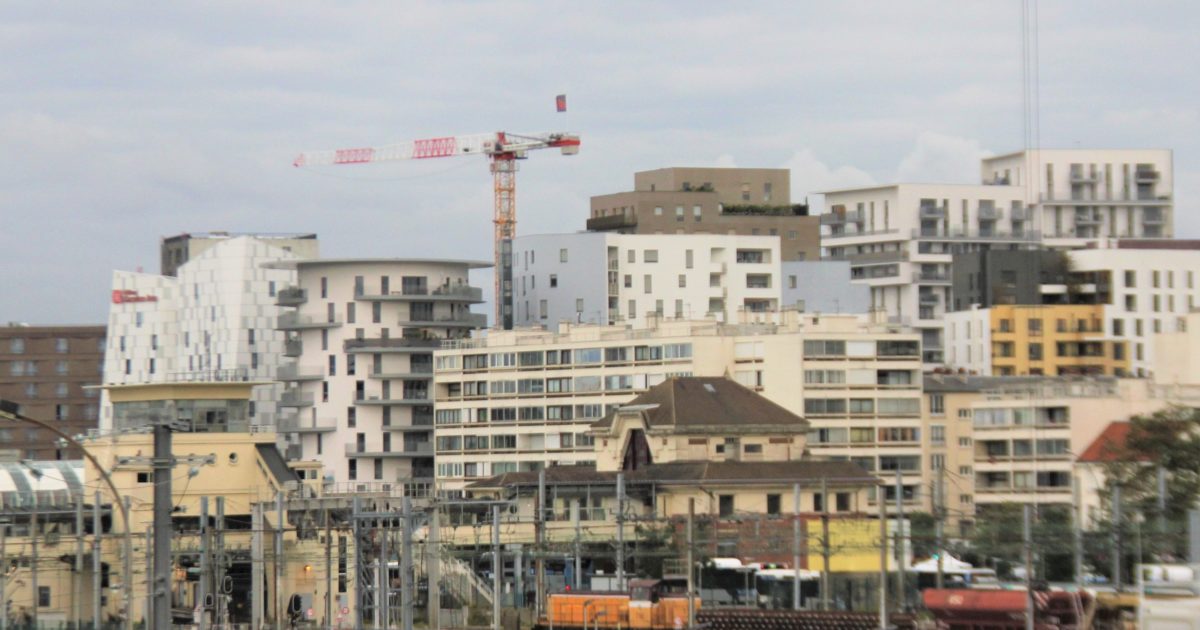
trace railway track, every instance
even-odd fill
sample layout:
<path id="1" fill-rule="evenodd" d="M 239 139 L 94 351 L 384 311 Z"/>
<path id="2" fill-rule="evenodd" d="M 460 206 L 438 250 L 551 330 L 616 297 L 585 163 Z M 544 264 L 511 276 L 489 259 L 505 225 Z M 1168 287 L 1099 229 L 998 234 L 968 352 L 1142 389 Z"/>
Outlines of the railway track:
<path id="1" fill-rule="evenodd" d="M 697 622 L 703 624 L 712 630 L 876 630 L 879 626 L 878 614 L 873 613 L 836 611 L 830 612 L 778 610 L 732 609 L 703 609 L 697 612 Z M 889 616 L 889 624 L 900 630 L 915 630 L 914 616 L 906 614 L 894 614 Z"/>

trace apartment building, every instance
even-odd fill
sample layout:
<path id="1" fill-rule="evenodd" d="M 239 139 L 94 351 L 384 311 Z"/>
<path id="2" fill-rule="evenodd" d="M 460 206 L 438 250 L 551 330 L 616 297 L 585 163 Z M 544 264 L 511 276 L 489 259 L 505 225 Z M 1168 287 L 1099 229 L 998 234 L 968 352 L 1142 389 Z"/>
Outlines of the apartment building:
<path id="1" fill-rule="evenodd" d="M 1135 240 L 1100 241 L 1095 246 L 1069 252 L 1072 271 L 1094 273 L 1107 296 L 1105 328 L 1111 339 L 1128 341 L 1130 356 L 1130 373 L 1139 376 L 1152 376 L 1156 364 L 1154 334 L 1182 331 L 1187 314 L 1200 304 L 1200 285 L 1196 284 L 1200 271 L 1200 241 L 1190 240 L 1147 241 Z"/>
<path id="2" fill-rule="evenodd" d="M 1176 394 L 1139 379 L 1085 378 L 1047 378 L 1026 380 L 989 388 L 972 407 L 973 419 L 974 473 L 975 502 L 982 517 L 989 506 L 1012 502 L 1019 503 L 1071 505 L 1075 460 L 1112 422 L 1126 420 L 1135 415 L 1151 413 L 1179 400 Z"/>
<path id="3" fill-rule="evenodd" d="M 99 391 L 91 387 L 100 383 L 103 364 L 106 330 L 105 326 L 31 326 L 20 324 L 9 324 L 0 328 L 0 398 L 17 404 L 22 415 L 51 423 L 72 435 L 86 432 L 97 427 L 99 414 Z M 62 443 L 49 431 L 31 426 L 5 425 L 0 428 L 0 452 L 7 452 L 14 459 L 61 460 L 81 457 L 77 450 Z"/>
<path id="4" fill-rule="evenodd" d="M 1105 327 L 1106 313 L 1111 307 L 1101 304 L 1058 304 L 1054 305 L 1003 305 L 952 312 L 945 315 L 946 365 L 951 369 L 962 369 L 972 374 L 1004 376 L 1025 375 L 1096 375 L 1123 376 L 1130 373 L 1130 355 L 1127 341 L 1110 337 Z"/>
<path id="5" fill-rule="evenodd" d="M 778 237 L 698 234 L 669 235 L 590 233 L 521 236 L 513 240 L 514 319 L 518 326 L 539 325 L 553 327 L 562 322 L 643 325 L 648 315 L 693 319 L 711 316 L 721 321 L 735 321 L 740 311 L 769 312 L 781 307 L 780 244 Z"/>
<path id="6" fill-rule="evenodd" d="M 1020 250 L 1036 248 L 1040 238 L 1024 202 L 1021 188 L 1009 186 L 930 184 L 896 184 L 823 193 L 828 213 L 821 215 L 823 258 L 850 261 L 852 282 L 870 287 L 871 309 L 885 311 L 893 320 L 914 327 L 922 336 L 923 361 L 932 364 L 943 363 L 942 317 L 951 307 L 952 255 L 963 252 L 1001 249 Z"/>
<path id="7" fill-rule="evenodd" d="M 808 215 L 808 205 L 790 202 L 790 173 L 787 169 L 674 167 L 634 173 L 634 191 L 592 197 L 587 230 L 634 234 L 714 234 L 767 235 L 780 237 L 780 258 L 785 261 L 814 260 L 820 256 L 820 233 L 819 218 Z"/>
<path id="8" fill-rule="evenodd" d="M 809 422 L 808 448 L 815 457 L 850 460 L 893 481 L 897 470 L 902 471 L 904 496 L 915 504 L 925 500 L 921 434 L 919 340 L 916 334 L 899 332 L 896 326 L 871 321 L 867 316 L 784 313 L 744 314 L 744 324 L 724 324 L 712 321 L 651 321 L 644 329 L 591 325 L 564 325 L 557 334 L 542 330 L 491 331 L 487 338 L 447 341 L 435 356 L 436 438 L 439 490 L 458 492 L 474 479 L 510 472 L 530 472 L 549 466 L 595 463 L 588 426 L 670 377 L 714 377 L 726 375 Z M 894 486 L 885 491 L 894 497 Z"/>
<path id="9" fill-rule="evenodd" d="M 199 233 L 183 233 L 175 236 L 163 237 L 160 243 L 160 275 L 175 277 L 180 266 L 197 257 L 210 248 L 222 242 L 241 237 L 247 237 L 264 242 L 300 258 L 318 258 L 319 248 L 316 234 L 290 233 L 232 233 L 224 231 L 214 231 Z"/>
<path id="10" fill-rule="evenodd" d="M 1034 213 L 1034 229 L 1041 232 L 1047 246 L 1072 248 L 1084 246 L 1089 242 L 1107 238 L 1173 238 L 1173 153 L 1167 149 L 1040 149 L 1010 153 L 985 159 L 980 163 L 983 183 L 1017 187 L 1028 192 L 1025 201 Z"/>
<path id="11" fill-rule="evenodd" d="M 471 305 L 482 303 L 482 290 L 469 284 L 469 271 L 489 267 L 488 262 L 411 259 L 326 259 L 284 262 L 274 266 L 296 272 L 296 285 L 283 288 L 277 295 L 279 305 L 294 309 L 279 316 L 277 326 L 287 336 L 285 355 L 296 360 L 279 370 L 278 379 L 288 384 L 279 403 L 285 410 L 279 429 L 291 438 L 290 458 L 321 461 L 329 480 L 371 490 L 375 486 L 406 486 L 408 494 L 419 494 L 422 487 L 427 488 L 433 477 L 433 352 L 446 339 L 466 339 L 472 330 L 486 327 L 486 315 L 470 312 Z"/>
<path id="12" fill-rule="evenodd" d="M 242 236 L 207 243 L 201 252 L 174 270 L 174 276 L 118 271 L 114 272 L 104 362 L 103 383 L 108 384 L 156 383 L 200 379 L 243 379 L 273 381 L 284 352 L 284 334 L 276 330 L 276 320 L 283 311 L 276 303 L 278 291 L 295 282 L 296 270 L 266 267 L 272 262 L 300 260 L 297 255 L 276 246 L 278 241 Z M 276 384 L 255 389 L 249 413 L 256 425 L 274 425 L 282 387 Z M 102 395 L 101 427 L 111 424 L 111 404 Z M 317 241 L 304 241 L 314 249 Z"/>
<path id="13" fill-rule="evenodd" d="M 1162 385 L 1200 385 L 1200 311 L 1192 310 L 1183 319 L 1181 326 L 1177 326 L 1175 331 L 1162 333 L 1154 335 L 1154 344 L 1155 361 L 1153 375 L 1155 381 Z"/>

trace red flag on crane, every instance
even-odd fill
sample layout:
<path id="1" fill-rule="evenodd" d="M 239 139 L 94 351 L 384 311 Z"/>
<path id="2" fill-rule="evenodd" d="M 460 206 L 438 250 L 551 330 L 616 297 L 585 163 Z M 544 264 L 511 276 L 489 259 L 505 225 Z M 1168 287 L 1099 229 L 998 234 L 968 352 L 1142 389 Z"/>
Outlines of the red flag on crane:
<path id="1" fill-rule="evenodd" d="M 560 94 L 556 96 L 556 108 L 557 112 L 565 112 L 567 108 L 566 98 L 566 94 Z"/>

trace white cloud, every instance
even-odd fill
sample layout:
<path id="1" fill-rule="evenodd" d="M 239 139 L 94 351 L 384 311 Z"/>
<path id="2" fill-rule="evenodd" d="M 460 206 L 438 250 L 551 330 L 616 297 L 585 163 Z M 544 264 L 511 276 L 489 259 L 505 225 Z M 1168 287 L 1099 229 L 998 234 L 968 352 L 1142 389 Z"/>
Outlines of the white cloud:
<path id="1" fill-rule="evenodd" d="M 872 185 L 877 182 L 871 175 L 857 168 L 846 165 L 831 167 L 816 157 L 812 150 L 807 148 L 796 152 L 780 166 L 791 170 L 791 186 L 793 201 L 802 201 L 807 195 L 814 206 L 813 212 L 819 212 L 821 201 L 817 193 L 830 190 Z"/>
<path id="2" fill-rule="evenodd" d="M 978 140 L 929 132 L 920 134 L 917 138 L 915 148 L 901 160 L 897 170 L 897 182 L 978 183 L 980 175 L 979 164 L 981 158 L 989 156 L 991 152 L 984 150 L 980 145 Z"/>

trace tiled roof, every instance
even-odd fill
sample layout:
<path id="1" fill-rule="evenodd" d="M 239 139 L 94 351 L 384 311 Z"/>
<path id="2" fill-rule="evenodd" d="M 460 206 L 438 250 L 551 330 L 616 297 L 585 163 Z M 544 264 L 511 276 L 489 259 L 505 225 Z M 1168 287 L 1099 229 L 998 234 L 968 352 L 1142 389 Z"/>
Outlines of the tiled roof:
<path id="1" fill-rule="evenodd" d="M 1132 423 L 1125 421 L 1117 421 L 1109 424 L 1101 433 L 1078 457 L 1078 463 L 1099 463 L 1124 461 L 1128 436 L 1132 428 Z"/>
<path id="2" fill-rule="evenodd" d="M 807 421 L 783 407 L 729 379 L 716 377 L 679 377 L 668 379 L 645 392 L 624 406 L 645 406 L 644 412 L 648 429 L 672 427 L 678 430 L 693 427 L 769 426 L 798 430 L 807 430 Z M 592 429 L 605 429 L 612 425 L 614 414 L 610 414 L 592 425 Z"/>
<path id="3" fill-rule="evenodd" d="M 718 484 L 802 483 L 807 486 L 827 479 L 831 485 L 873 485 L 878 483 L 877 478 L 854 463 L 843 461 L 805 461 L 759 462 L 732 461 L 714 462 L 685 461 L 650 465 L 631 471 L 625 471 L 626 484 L 652 483 L 680 485 L 689 485 L 701 483 Z M 554 466 L 546 469 L 546 485 L 599 484 L 615 484 L 618 471 L 598 472 L 593 466 Z M 474 489 L 538 485 L 538 473 L 534 472 L 509 473 L 478 481 L 467 487 Z"/>

